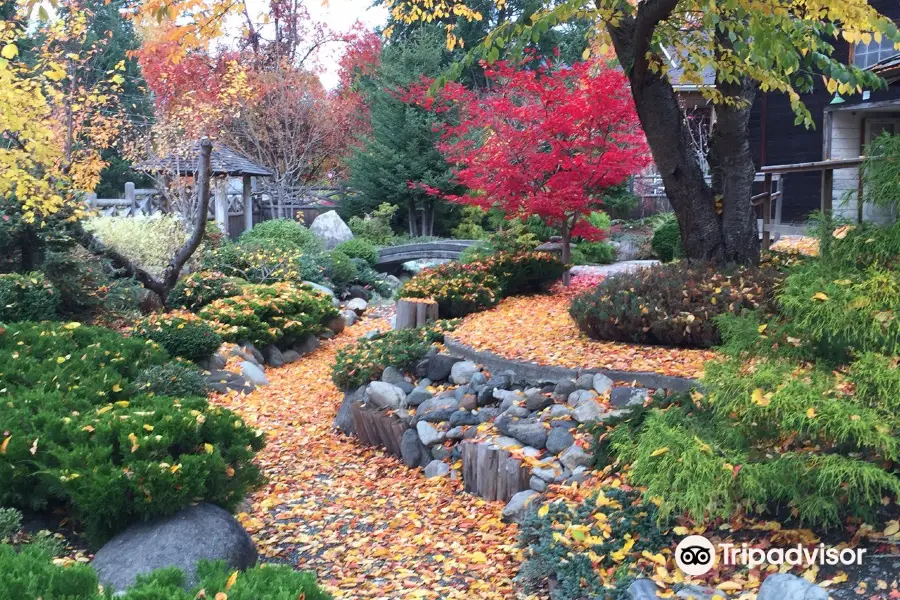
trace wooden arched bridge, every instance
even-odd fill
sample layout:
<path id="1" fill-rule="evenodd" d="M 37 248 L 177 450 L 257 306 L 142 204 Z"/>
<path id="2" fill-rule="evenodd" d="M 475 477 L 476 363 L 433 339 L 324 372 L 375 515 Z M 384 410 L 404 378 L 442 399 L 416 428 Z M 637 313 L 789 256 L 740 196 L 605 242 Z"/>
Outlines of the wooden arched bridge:
<path id="1" fill-rule="evenodd" d="M 376 268 L 383 271 L 388 271 L 398 268 L 402 263 L 414 260 L 431 259 L 446 259 L 455 260 L 459 259 L 465 249 L 477 242 L 474 240 L 446 240 L 440 241 L 407 244 L 380 248 L 379 257 Z"/>

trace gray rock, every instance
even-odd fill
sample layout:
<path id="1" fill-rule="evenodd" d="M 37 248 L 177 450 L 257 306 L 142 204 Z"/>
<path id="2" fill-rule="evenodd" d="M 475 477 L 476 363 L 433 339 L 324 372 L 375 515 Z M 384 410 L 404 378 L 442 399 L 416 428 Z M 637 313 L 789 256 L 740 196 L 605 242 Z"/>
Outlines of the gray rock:
<path id="1" fill-rule="evenodd" d="M 533 411 L 539 411 L 553 404 L 553 400 L 549 396 L 545 396 L 539 388 L 530 388 L 525 390 L 525 405 L 528 410 Z"/>
<path id="2" fill-rule="evenodd" d="M 610 397 L 610 402 L 613 406 L 620 407 L 634 406 L 642 404 L 650 392 L 645 388 L 620 387 L 616 387 L 612 389 Z"/>
<path id="3" fill-rule="evenodd" d="M 397 384 L 398 382 L 405 381 L 403 373 L 395 367 L 391 366 L 387 366 L 383 372 L 381 379 L 384 382 L 392 384 Z"/>
<path id="4" fill-rule="evenodd" d="M 597 420 L 603 416 L 606 411 L 605 407 L 599 403 L 593 400 L 587 400 L 578 405 L 574 410 L 572 414 L 573 419 L 580 423 L 584 423 Z"/>
<path id="5" fill-rule="evenodd" d="M 828 600 L 829 595 L 826 590 L 799 577 L 788 574 L 772 574 L 767 577 L 759 589 L 757 600 Z"/>
<path id="6" fill-rule="evenodd" d="M 540 493 L 546 491 L 548 486 L 547 482 L 540 478 L 535 476 L 532 476 L 529 481 L 529 485 L 530 489 Z"/>
<path id="7" fill-rule="evenodd" d="M 563 417 L 570 416 L 572 412 L 570 408 L 564 405 L 560 404 L 556 404 L 549 408 L 549 410 L 544 412 L 549 418 L 553 419 L 557 419 Z"/>
<path id="8" fill-rule="evenodd" d="M 546 449 L 553 454 L 559 454 L 569 447 L 574 443 L 574 438 L 569 431 L 563 428 L 552 428 L 547 438 L 546 445 Z"/>
<path id="9" fill-rule="evenodd" d="M 262 354 L 254 345 L 249 343 L 244 343 L 241 347 L 244 351 L 252 357 L 252 362 L 254 362 L 261 366 L 263 365 L 265 360 Z"/>
<path id="10" fill-rule="evenodd" d="M 429 359 L 426 373 L 428 378 L 435 382 L 445 380 L 450 377 L 452 368 L 455 364 L 462 361 L 462 359 L 448 355 L 442 354 L 437 354 Z"/>
<path id="11" fill-rule="evenodd" d="M 494 389 L 489 386 L 485 385 L 478 390 L 477 397 L 477 402 L 478 406 L 484 406 L 492 403 L 493 399 L 493 395 Z"/>
<path id="12" fill-rule="evenodd" d="M 402 380 L 394 384 L 394 385 L 402 390 L 407 395 L 412 392 L 415 388 L 414 384 L 404 380 Z"/>
<path id="13" fill-rule="evenodd" d="M 292 349 L 283 351 L 282 356 L 285 363 L 288 364 L 296 362 L 301 360 L 301 355 L 297 352 Z"/>
<path id="14" fill-rule="evenodd" d="M 333 306 L 338 307 L 340 306 L 340 303 L 336 297 L 334 291 L 327 287 L 310 281 L 302 281 L 303 284 L 310 287 L 321 294 L 328 295 L 331 299 Z"/>
<path id="15" fill-rule="evenodd" d="M 505 435 L 514 438 L 519 441 L 528 446 L 540 449 L 545 447 L 548 433 L 541 422 L 533 420 L 518 420 L 510 417 L 504 414 L 497 418 L 494 423 L 498 430 Z"/>
<path id="16" fill-rule="evenodd" d="M 460 401 L 464 395 L 473 393 L 473 389 L 468 385 L 461 385 L 454 390 L 453 390 L 455 398 Z"/>
<path id="17" fill-rule="evenodd" d="M 348 287 L 347 291 L 347 295 L 351 298 L 360 298 L 364 300 L 369 301 L 372 295 L 365 287 L 356 284 Z"/>
<path id="18" fill-rule="evenodd" d="M 407 402 L 409 406 L 418 406 L 435 395 L 420 385 L 419 387 L 414 388 L 412 392 L 407 397 Z"/>
<path id="19" fill-rule="evenodd" d="M 472 377 L 476 373 L 480 372 L 480 367 L 471 361 L 463 361 L 452 364 L 450 378 L 453 383 L 460 385 L 468 384 Z"/>
<path id="20" fill-rule="evenodd" d="M 558 419 L 550 422 L 551 428 L 562 428 L 567 430 L 571 430 L 576 428 L 578 424 L 574 421 L 569 419 Z"/>
<path id="21" fill-rule="evenodd" d="M 491 443 L 498 447 L 503 448 L 522 448 L 523 446 L 520 441 L 510 437 L 506 436 L 496 436 L 490 439 Z"/>
<path id="22" fill-rule="evenodd" d="M 401 389 L 391 384 L 378 381 L 370 383 L 367 387 L 365 393 L 370 403 L 379 408 L 385 408 L 395 410 L 406 406 L 406 395 Z"/>
<path id="23" fill-rule="evenodd" d="M 520 523 L 523 521 L 528 510 L 536 504 L 535 499 L 539 496 L 538 492 L 531 490 L 526 490 L 515 493 L 502 511 L 502 516 L 505 520 Z"/>
<path id="24" fill-rule="evenodd" d="M 498 388 L 493 390 L 493 397 L 496 399 L 501 401 L 500 408 L 505 411 L 515 403 L 524 399 L 522 395 L 513 391 Z"/>
<path id="25" fill-rule="evenodd" d="M 569 397 L 569 395 L 577 389 L 575 382 L 569 379 L 565 379 L 559 381 L 556 385 L 553 393 L 554 397 L 565 400 Z"/>
<path id="26" fill-rule="evenodd" d="M 136 577 L 164 567 L 177 567 L 185 573 L 187 589 L 197 584 L 196 567 L 200 560 L 224 560 L 230 569 L 243 570 L 256 564 L 257 553 L 252 540 L 233 516 L 220 507 L 207 503 L 202 503 L 181 510 L 172 516 L 130 526 L 103 546 L 96 554 L 91 566 L 97 573 L 102 584 L 109 589 L 123 591 L 135 582 Z"/>
<path id="27" fill-rule="evenodd" d="M 320 339 L 328 340 L 332 339 L 337 335 L 331 330 L 326 328 L 318 333 L 317 336 Z"/>
<path id="28" fill-rule="evenodd" d="M 211 371 L 206 377 L 207 385 L 212 391 L 219 393 L 226 393 L 230 391 L 235 391 L 247 394 L 251 392 L 255 389 L 255 385 L 240 374 L 222 370 Z"/>
<path id="29" fill-rule="evenodd" d="M 269 380 L 267 378 L 263 369 L 257 364 L 247 361 L 243 361 L 241 364 L 241 372 L 244 377 L 256 386 L 264 386 L 269 384 Z"/>
<path id="30" fill-rule="evenodd" d="M 207 363 L 207 369 L 211 371 L 224 369 L 227 363 L 227 358 L 220 353 L 215 353 L 208 358 Z"/>
<path id="31" fill-rule="evenodd" d="M 437 430 L 432 424 L 425 421 L 419 421 L 416 425 L 416 430 L 421 441 L 426 447 L 443 442 L 446 438 L 445 432 Z"/>
<path id="32" fill-rule="evenodd" d="M 354 312 L 360 316 L 366 311 L 368 307 L 368 303 L 360 298 L 354 298 L 345 303 L 345 308 L 350 310 Z"/>
<path id="33" fill-rule="evenodd" d="M 345 326 L 348 327 L 352 326 L 358 321 L 359 317 L 354 310 L 344 309 L 340 311 L 340 314 L 344 319 Z"/>
<path id="34" fill-rule="evenodd" d="M 422 443 L 416 431 L 412 429 L 407 429 L 402 435 L 400 444 L 401 458 L 406 465 L 412 468 L 426 465 L 431 461 L 431 457 L 427 449 Z"/>
<path id="35" fill-rule="evenodd" d="M 283 366 L 285 362 L 282 352 L 273 344 L 265 345 L 262 350 L 266 365 L 277 368 Z"/>
<path id="36" fill-rule="evenodd" d="M 470 411 L 476 409 L 478 405 L 476 396 L 472 394 L 466 394 L 459 399 L 459 407 L 462 409 L 468 410 Z"/>
<path id="37" fill-rule="evenodd" d="M 517 418 L 521 419 L 529 417 L 531 413 L 527 408 L 520 406 L 515 405 L 506 409 L 502 414 L 507 417 Z"/>
<path id="38" fill-rule="evenodd" d="M 428 399 L 418 406 L 416 413 L 417 419 L 435 423 L 449 420 L 451 415 L 458 410 L 458 401 L 452 396 L 446 396 L 440 395 Z"/>
<path id="39" fill-rule="evenodd" d="M 493 388 L 508 389 L 512 384 L 514 377 L 506 373 L 503 372 L 499 373 L 494 373 L 486 383 L 487 386 Z"/>
<path id="40" fill-rule="evenodd" d="M 464 427 L 460 426 L 455 427 L 447 431 L 446 437 L 448 440 L 457 441 L 463 439 L 465 431 Z"/>
<path id="41" fill-rule="evenodd" d="M 361 338 L 368 340 L 372 340 L 378 338 L 383 334 L 379 329 L 375 329 L 364 334 Z"/>
<path id="42" fill-rule="evenodd" d="M 448 475 L 450 470 L 449 465 L 439 460 L 433 460 L 424 468 L 424 473 L 426 478 L 442 477 Z"/>
<path id="43" fill-rule="evenodd" d="M 366 387 L 362 386 L 354 390 L 348 391 L 345 394 L 338 412 L 331 426 L 348 435 L 355 435 L 356 431 L 352 415 L 352 404 L 361 402 L 364 396 Z"/>
<path id="44" fill-rule="evenodd" d="M 570 407 L 575 408 L 583 402 L 587 400 L 593 400 L 598 398 L 597 394 L 592 390 L 577 390 L 568 397 L 568 404 Z"/>
<path id="45" fill-rule="evenodd" d="M 346 320 L 342 314 L 338 314 L 338 315 L 330 320 L 326 325 L 327 329 L 335 335 L 337 335 L 343 332 L 347 325 Z"/>
<path id="46" fill-rule="evenodd" d="M 469 425 L 475 425 L 479 424 L 479 419 L 478 415 L 470 411 L 463 410 L 459 410 L 450 415 L 449 422 L 451 427 L 455 427 Z"/>
<path id="47" fill-rule="evenodd" d="M 571 470 L 573 470 L 580 466 L 590 466 L 594 459 L 593 455 L 576 445 L 572 445 L 566 450 L 560 454 L 559 459 L 563 466 Z"/>
<path id="48" fill-rule="evenodd" d="M 413 371 L 416 377 L 422 378 L 426 378 L 428 371 L 428 366 L 430 361 L 427 357 L 417 363 L 414 368 Z"/>
<path id="49" fill-rule="evenodd" d="M 633 580 L 627 591 L 630 600 L 657 600 L 657 586 L 652 580 L 643 578 Z"/>
<path id="50" fill-rule="evenodd" d="M 325 250 L 331 250 L 343 242 L 353 239 L 353 233 L 347 225 L 341 218 L 336 211 L 332 210 L 317 216 L 309 227 L 310 231 L 321 241 Z"/>
<path id="51" fill-rule="evenodd" d="M 593 390 L 593 374 L 585 374 L 578 377 L 575 382 L 576 388 L 580 390 Z"/>
<path id="52" fill-rule="evenodd" d="M 572 470 L 571 474 L 565 479 L 567 484 L 577 483 L 581 483 L 587 480 L 588 476 L 586 470 L 588 469 L 584 466 L 579 466 Z"/>
<path id="53" fill-rule="evenodd" d="M 478 414 L 479 422 L 483 423 L 494 420 L 500 413 L 500 409 L 496 407 L 484 407 L 478 410 Z"/>
<path id="54" fill-rule="evenodd" d="M 540 478 L 547 482 L 554 482 L 562 473 L 562 468 L 560 464 L 554 461 L 553 463 L 546 464 L 539 466 L 533 467 L 532 472 L 533 476 Z"/>
<path id="55" fill-rule="evenodd" d="M 450 458 L 452 454 L 450 450 L 441 445 L 436 445 L 430 450 L 433 459 L 442 461 Z"/>
<path id="56" fill-rule="evenodd" d="M 293 345 L 293 350 L 302 356 L 309 354 L 316 350 L 319 344 L 318 339 L 313 335 L 307 335 Z"/>
<path id="57" fill-rule="evenodd" d="M 473 374 L 469 382 L 472 387 L 486 384 L 487 378 L 483 372 L 480 371 L 474 374 Z"/>
<path id="58" fill-rule="evenodd" d="M 685 600 L 712 600 L 714 596 L 718 595 L 724 598 L 724 594 L 714 588 L 695 585 L 687 585 L 676 591 L 676 597 Z"/>
<path id="59" fill-rule="evenodd" d="M 593 389 L 599 394 L 603 395 L 610 391 L 613 387 L 614 383 L 612 379 L 601 373 L 595 373 L 592 380 Z"/>
<path id="60" fill-rule="evenodd" d="M 431 385 L 432 381 L 426 377 L 422 377 L 418 382 L 417 387 L 426 387 Z"/>

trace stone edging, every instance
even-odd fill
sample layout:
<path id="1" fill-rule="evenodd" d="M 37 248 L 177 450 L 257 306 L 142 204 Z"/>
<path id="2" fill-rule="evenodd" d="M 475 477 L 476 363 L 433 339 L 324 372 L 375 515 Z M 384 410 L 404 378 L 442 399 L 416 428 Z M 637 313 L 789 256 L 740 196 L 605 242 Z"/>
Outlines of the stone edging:
<path id="1" fill-rule="evenodd" d="M 592 368 L 573 369 L 564 367 L 540 365 L 533 362 L 518 361 L 507 359 L 490 352 L 476 350 L 446 335 L 444 345 L 449 353 L 482 365 L 492 372 L 507 370 L 513 371 L 519 379 L 533 383 L 543 381 L 555 383 L 564 379 L 574 379 L 583 374 L 601 373 L 615 381 L 635 382 L 638 386 L 656 389 L 666 389 L 680 392 L 689 390 L 699 385 L 695 378 L 670 376 L 649 372 L 639 372 Z"/>

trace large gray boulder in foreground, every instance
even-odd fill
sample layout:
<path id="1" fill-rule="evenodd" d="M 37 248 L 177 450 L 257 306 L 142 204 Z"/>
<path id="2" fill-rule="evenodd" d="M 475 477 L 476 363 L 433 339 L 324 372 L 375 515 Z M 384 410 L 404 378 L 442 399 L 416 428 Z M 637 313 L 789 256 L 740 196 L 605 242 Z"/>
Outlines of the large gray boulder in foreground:
<path id="1" fill-rule="evenodd" d="M 353 233 L 347 225 L 336 212 L 333 210 L 321 214 L 317 216 L 310 226 L 310 230 L 322 243 L 325 250 L 332 250 L 338 245 L 346 241 L 353 239 Z"/>
<path id="2" fill-rule="evenodd" d="M 120 592 L 133 584 L 137 576 L 165 567 L 177 567 L 185 573 L 187 589 L 197 584 L 195 572 L 197 563 L 202 560 L 223 560 L 233 569 L 243 570 L 254 565 L 257 559 L 257 551 L 249 535 L 229 512 L 215 505 L 203 503 L 180 510 L 173 516 L 133 525 L 107 543 L 96 554 L 91 566 L 97 571 L 101 584 Z"/>

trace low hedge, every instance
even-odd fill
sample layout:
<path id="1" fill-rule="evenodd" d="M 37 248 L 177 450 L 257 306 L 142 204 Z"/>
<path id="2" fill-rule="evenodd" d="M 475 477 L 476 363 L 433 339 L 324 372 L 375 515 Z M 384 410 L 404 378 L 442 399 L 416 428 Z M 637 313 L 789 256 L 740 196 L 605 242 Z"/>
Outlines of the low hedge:
<path id="1" fill-rule="evenodd" d="M 723 314 L 740 314 L 745 311 L 761 310 L 767 313 L 774 311 L 774 293 L 783 276 L 777 270 L 740 267 L 722 267 L 711 264 L 684 262 L 642 269 L 638 271 L 610 276 L 594 290 L 573 298 L 569 313 L 583 332 L 593 339 L 650 344 L 695 347 L 711 347 L 722 341 L 714 318 Z"/>
<path id="2" fill-rule="evenodd" d="M 60 295 L 56 288 L 39 272 L 24 274 L 0 274 L 0 322 L 37 321 L 56 319 L 60 300 Z"/>
<path id="3" fill-rule="evenodd" d="M 433 299 L 438 303 L 440 317 L 445 318 L 457 318 L 495 306 L 504 296 L 541 292 L 547 289 L 560 278 L 568 266 L 549 253 L 527 252 L 512 254 L 502 252 L 466 263 L 449 263 L 421 272 L 405 284 L 399 291 L 399 298 Z"/>
<path id="4" fill-rule="evenodd" d="M 379 255 L 378 248 L 373 244 L 366 240 L 358 238 L 354 238 L 338 245 L 335 250 L 339 251 L 351 258 L 359 258 L 364 260 L 371 266 L 375 266 L 378 261 Z"/>
<path id="5" fill-rule="evenodd" d="M 164 314 L 153 314 L 143 320 L 135 327 L 133 334 L 138 337 L 154 341 L 159 344 L 172 356 L 194 361 L 204 359 L 215 353 L 223 343 L 223 338 L 215 331 L 211 325 L 192 313 L 185 311 L 174 311 Z"/>
<path id="6" fill-rule="evenodd" d="M 392 366 L 402 369 L 411 369 L 418 362 L 424 358 L 432 344 L 443 341 L 444 334 L 455 327 L 455 321 L 440 321 L 430 326 L 389 331 L 372 338 L 360 338 L 357 342 L 338 351 L 332 370 L 332 380 L 339 389 L 346 390 L 353 389 L 380 378 L 386 367 Z"/>
<path id="7" fill-rule="evenodd" d="M 217 271 L 202 271 L 185 276 L 178 281 L 169 294 L 167 301 L 169 306 L 176 308 L 183 308 L 195 312 L 215 300 L 222 298 L 231 297 L 241 293 L 241 281 Z"/>
<path id="8" fill-rule="evenodd" d="M 205 307 L 198 313 L 201 318 L 207 321 L 225 341 L 240 343 L 248 341 L 259 347 L 271 343 L 283 346 L 289 346 L 307 335 L 319 333 L 329 321 L 340 314 L 332 303 L 331 297 L 306 285 L 293 285 L 286 282 L 267 285 L 246 285 L 240 295 L 216 300 Z"/>
<path id="9" fill-rule="evenodd" d="M 157 344 L 134 337 L 127 338 L 111 330 L 77 325 L 20 323 L 9 326 L 0 332 L 0 419 L 4 432 L 0 447 L 0 505 L 36 509 L 66 508 L 83 524 L 89 540 L 98 545 L 134 521 L 172 514 L 201 498 L 231 510 L 252 489 L 261 483 L 260 473 L 250 460 L 263 444 L 263 438 L 230 411 L 209 405 L 204 397 L 177 398 L 143 393 L 134 383 L 144 369 L 167 362 L 168 356 Z"/>
<path id="10" fill-rule="evenodd" d="M 268 247 L 294 248 L 308 253 L 321 251 L 322 247 L 321 242 L 311 230 L 299 222 L 287 219 L 271 219 L 257 224 L 251 229 L 243 233 L 239 239 L 240 243 L 249 245 L 254 244 L 266 245 Z"/>

